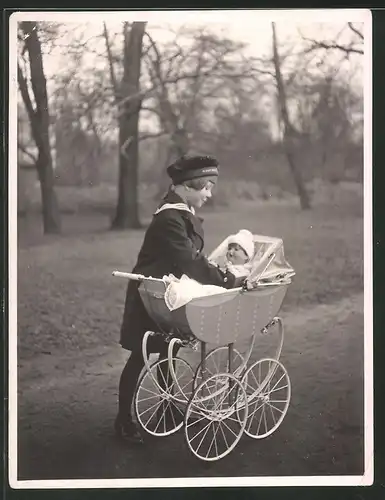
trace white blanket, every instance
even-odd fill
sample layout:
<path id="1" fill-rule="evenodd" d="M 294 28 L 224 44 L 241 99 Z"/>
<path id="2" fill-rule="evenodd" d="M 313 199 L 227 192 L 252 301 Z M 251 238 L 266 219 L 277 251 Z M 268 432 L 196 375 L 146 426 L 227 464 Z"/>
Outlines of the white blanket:
<path id="1" fill-rule="evenodd" d="M 191 301 L 194 298 L 207 296 L 221 293 L 227 290 L 225 288 L 213 285 L 204 285 L 192 279 L 185 275 L 178 279 L 171 275 L 163 278 L 168 284 L 165 294 L 164 299 L 167 306 L 171 311 L 179 308 Z"/>

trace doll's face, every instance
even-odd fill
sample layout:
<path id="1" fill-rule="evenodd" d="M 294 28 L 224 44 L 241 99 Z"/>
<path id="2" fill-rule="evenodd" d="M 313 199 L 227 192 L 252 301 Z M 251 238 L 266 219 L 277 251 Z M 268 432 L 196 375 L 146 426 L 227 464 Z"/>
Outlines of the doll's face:
<path id="1" fill-rule="evenodd" d="M 241 265 L 247 263 L 249 259 L 245 251 L 239 244 L 235 243 L 230 243 L 228 246 L 227 254 L 226 255 L 227 259 L 231 264 L 236 265 Z"/>

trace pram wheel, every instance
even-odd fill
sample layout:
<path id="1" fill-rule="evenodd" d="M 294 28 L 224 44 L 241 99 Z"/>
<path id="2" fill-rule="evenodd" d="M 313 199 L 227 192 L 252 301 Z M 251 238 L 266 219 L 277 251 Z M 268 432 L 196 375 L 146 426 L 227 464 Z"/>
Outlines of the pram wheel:
<path id="1" fill-rule="evenodd" d="M 138 383 L 134 401 L 136 418 L 142 427 L 150 434 L 156 436 L 167 436 L 179 430 L 183 424 L 185 406 L 191 395 L 194 371 L 187 361 L 180 358 L 176 357 L 172 359 L 175 375 L 178 381 L 178 385 L 173 381 L 169 368 L 168 359 L 163 359 L 158 361 L 151 365 L 150 370 L 144 372 Z"/>
<path id="2" fill-rule="evenodd" d="M 241 437 L 247 422 L 247 397 L 245 389 L 241 382 L 231 373 L 217 373 L 202 382 L 193 394 L 187 406 L 185 418 L 185 436 L 190 450 L 197 457 L 205 461 L 216 461 L 227 455 L 235 448 Z"/>
<path id="3" fill-rule="evenodd" d="M 206 377 L 220 373 L 228 372 L 228 356 L 229 351 L 227 346 L 222 346 L 212 350 L 206 355 L 205 360 Z M 233 349 L 232 372 L 236 377 L 240 377 L 240 369 L 242 366 L 244 359 L 242 355 L 235 349 Z M 193 386 L 195 390 L 202 382 L 202 363 L 200 363 L 195 374 Z"/>
<path id="4" fill-rule="evenodd" d="M 251 365 L 243 376 L 242 381 L 247 394 L 248 406 L 248 417 L 245 432 L 250 438 L 259 439 L 266 437 L 274 432 L 282 422 L 287 412 L 291 396 L 291 388 L 290 379 L 286 370 L 282 363 L 274 359 L 266 358 L 258 361 Z"/>

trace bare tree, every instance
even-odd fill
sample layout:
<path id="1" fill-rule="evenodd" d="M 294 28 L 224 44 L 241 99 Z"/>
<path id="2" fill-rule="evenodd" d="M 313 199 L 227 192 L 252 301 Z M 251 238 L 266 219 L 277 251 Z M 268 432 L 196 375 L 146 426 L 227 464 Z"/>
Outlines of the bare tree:
<path id="1" fill-rule="evenodd" d="M 142 109 L 152 112 L 157 116 L 160 131 L 169 138 L 169 148 L 166 160 L 167 163 L 184 154 L 198 150 L 204 152 L 202 146 L 209 141 L 202 140 L 208 127 L 207 118 L 212 112 L 214 100 L 226 100 L 227 89 L 235 82 L 252 79 L 250 64 L 242 55 L 243 44 L 213 33 L 206 28 L 190 28 L 182 27 L 170 41 L 160 46 L 149 33 L 145 33 L 149 43 L 144 62 L 151 90 Z M 159 180 L 159 196 L 166 188 L 167 178 L 164 174 Z"/>
<path id="2" fill-rule="evenodd" d="M 101 172 L 105 161 L 110 137 L 115 137 L 116 121 L 116 115 L 109 86 L 109 78 L 104 69 L 83 70 L 80 75 L 73 75 L 70 63 L 65 71 L 55 77 L 55 89 L 52 93 L 51 107 L 53 116 L 52 123 L 54 132 L 56 159 L 55 167 L 60 183 L 83 185 L 99 185 L 101 178 Z M 112 171 L 115 164 L 108 160 L 109 170 Z"/>
<path id="3" fill-rule="evenodd" d="M 112 222 L 112 228 L 116 229 L 137 228 L 141 226 L 139 218 L 138 201 L 138 143 L 139 135 L 138 130 L 139 116 L 141 108 L 142 98 L 140 91 L 140 77 L 143 43 L 142 43 L 146 22 L 134 22 L 131 27 L 125 22 L 123 26 L 124 39 L 123 62 L 123 74 L 121 82 L 118 82 L 114 68 L 114 63 L 107 28 L 104 23 L 104 33 L 109 63 L 111 81 L 115 92 L 115 101 L 118 107 L 119 139 L 119 168 L 118 197 L 115 215 Z"/>
<path id="4" fill-rule="evenodd" d="M 325 180 L 336 182 L 342 181 L 352 166 L 347 159 L 350 155 L 350 151 L 362 143 L 363 137 L 362 130 L 363 120 L 362 95 L 343 80 L 338 80 L 331 74 L 326 74 L 315 81 L 313 85 L 306 90 L 310 93 L 309 105 L 300 123 L 302 133 L 306 130 L 309 135 L 310 152 L 314 158 L 313 162 L 314 166 L 319 168 L 319 173 Z"/>
<path id="5" fill-rule="evenodd" d="M 117 58 L 113 52 L 106 26 L 104 26 L 104 34 L 106 41 L 111 81 L 116 90 L 116 102 L 119 108 L 118 119 L 123 111 L 124 105 L 139 99 L 142 103 L 141 110 L 155 114 L 158 120 L 158 132 L 139 134 L 139 140 L 165 136 L 169 138 L 169 149 L 167 161 L 184 154 L 194 148 L 194 132 L 200 129 L 200 121 L 204 122 L 203 116 L 210 100 L 221 97 L 220 93 L 227 83 L 238 78 L 250 78 L 247 61 L 239 56 L 243 45 L 211 33 L 206 29 L 182 29 L 173 40 L 160 46 L 148 32 L 144 34 L 148 42 L 143 50 L 144 73 L 142 76 L 147 77 L 147 81 L 141 83 L 141 88 L 135 93 L 128 95 L 119 94 L 119 80 L 113 68 Z M 185 39 L 182 44 L 179 39 L 179 35 Z"/>
<path id="6" fill-rule="evenodd" d="M 42 49 L 38 34 L 39 24 L 34 22 L 25 21 L 21 23 L 21 38 L 24 44 L 23 52 L 27 51 L 29 62 L 30 78 L 35 104 L 34 108 L 30 94 L 27 78 L 22 69 L 20 61 L 18 63 L 18 82 L 23 101 L 27 111 L 31 126 L 32 135 L 37 147 L 38 153 L 36 165 L 41 188 L 43 223 L 44 233 L 60 233 L 60 214 L 54 187 L 54 178 L 49 137 L 49 127 L 50 119 L 49 115 L 46 82 L 43 65 Z"/>
<path id="7" fill-rule="evenodd" d="M 311 208 L 310 198 L 303 180 L 300 168 L 296 160 L 296 141 L 299 135 L 295 127 L 290 118 L 288 109 L 285 84 L 281 70 L 281 62 L 279 54 L 275 22 L 272 22 L 272 38 L 273 54 L 274 76 L 276 81 L 277 95 L 280 117 L 283 127 L 283 145 L 285 153 L 293 178 L 299 197 L 302 210 Z"/>

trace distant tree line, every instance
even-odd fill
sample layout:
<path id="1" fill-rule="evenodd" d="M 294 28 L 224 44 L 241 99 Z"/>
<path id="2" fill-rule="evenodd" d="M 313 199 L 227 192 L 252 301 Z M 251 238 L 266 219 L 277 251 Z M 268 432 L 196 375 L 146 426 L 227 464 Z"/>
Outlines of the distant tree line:
<path id="1" fill-rule="evenodd" d="M 310 209 L 312 202 L 307 182 L 316 177 L 335 183 L 347 178 L 361 181 L 363 164 L 363 96 L 341 72 L 341 66 L 349 67 L 349 57 L 361 57 L 363 50 L 362 27 L 349 22 L 345 27 L 345 43 L 338 39 L 316 40 L 299 33 L 295 43 L 280 43 L 277 25 L 271 23 L 271 52 L 262 58 L 245 56 L 246 46 L 208 28 L 184 27 L 170 34 L 169 41 L 160 44 L 146 22 L 122 23 L 121 32 L 115 33 L 104 22 L 94 39 L 86 40 L 81 32 L 75 36 L 66 25 L 26 21 L 19 23 L 18 83 L 20 92 L 18 146 L 24 160 L 34 164 L 40 181 L 44 232 L 60 232 L 60 212 L 55 192 L 55 185 L 97 185 L 104 180 L 117 183 L 116 205 L 111 227 L 115 229 L 138 228 L 141 224 L 138 208 L 138 187 L 141 179 L 158 184 L 161 191 L 166 185 L 165 166 L 180 155 L 193 152 L 213 154 L 219 158 L 224 177 L 256 180 L 263 187 L 290 179 L 303 209 Z M 47 81 L 44 65 L 45 56 L 54 50 L 64 51 L 68 62 L 63 69 Z M 84 62 L 87 55 L 95 57 L 95 67 L 88 67 Z"/>

